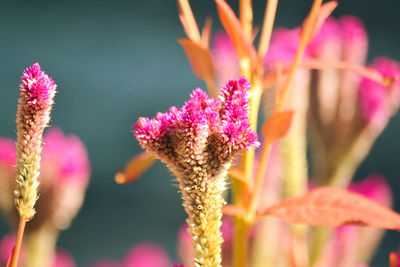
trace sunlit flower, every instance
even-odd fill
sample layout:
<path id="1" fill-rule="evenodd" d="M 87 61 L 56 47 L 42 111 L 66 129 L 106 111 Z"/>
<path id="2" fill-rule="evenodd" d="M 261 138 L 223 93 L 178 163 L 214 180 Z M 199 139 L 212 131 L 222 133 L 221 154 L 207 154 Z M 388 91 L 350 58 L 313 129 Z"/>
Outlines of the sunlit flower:
<path id="1" fill-rule="evenodd" d="M 199 89 L 194 90 L 188 102 L 180 109 L 173 107 L 166 113 L 158 113 L 154 119 L 140 118 L 134 128 L 134 132 L 142 147 L 146 149 L 165 162 L 177 178 L 184 202 L 183 205 L 188 215 L 188 223 L 194 248 L 194 262 L 201 266 L 218 266 L 221 262 L 221 249 L 222 239 L 220 231 L 222 213 L 221 209 L 225 202 L 221 195 L 225 188 L 225 176 L 233 157 L 239 152 L 258 145 L 257 135 L 250 127 L 248 120 L 248 92 L 251 84 L 244 78 L 237 80 L 231 80 L 220 90 L 219 99 L 213 99 Z"/>
<path id="2" fill-rule="evenodd" d="M 42 71 L 38 63 L 36 63 L 25 70 L 21 79 L 20 90 L 20 97 L 18 101 L 17 114 L 17 180 L 18 186 L 15 192 L 17 210 L 22 218 L 29 220 L 34 216 L 35 212 L 34 206 L 38 198 L 37 189 L 39 185 L 37 178 L 39 174 L 42 137 L 43 130 L 46 128 L 50 118 L 50 112 L 54 103 L 53 99 L 56 92 L 56 85 L 52 79 Z"/>

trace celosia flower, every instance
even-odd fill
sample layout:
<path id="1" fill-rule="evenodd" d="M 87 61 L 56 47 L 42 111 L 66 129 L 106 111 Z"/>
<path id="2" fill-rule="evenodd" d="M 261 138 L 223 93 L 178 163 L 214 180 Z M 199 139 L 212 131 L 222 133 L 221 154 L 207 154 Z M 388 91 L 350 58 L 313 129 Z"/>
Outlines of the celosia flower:
<path id="1" fill-rule="evenodd" d="M 50 119 L 50 112 L 52 108 L 54 96 L 56 92 L 56 85 L 52 79 L 42 71 L 38 63 L 36 63 L 25 70 L 21 79 L 20 90 L 20 97 L 18 101 L 17 116 L 17 179 L 18 187 L 15 193 L 17 210 L 22 218 L 29 220 L 34 216 L 35 212 L 34 206 L 38 197 L 37 193 L 37 189 L 39 185 L 37 178 L 39 174 L 42 134 Z"/>
<path id="2" fill-rule="evenodd" d="M 126 267 L 148 267 L 152 266 L 157 267 L 171 267 L 171 261 L 167 253 L 164 248 L 159 245 L 152 243 L 143 243 L 134 247 L 129 251 L 127 253 L 124 257 L 123 266 Z"/>
<path id="3" fill-rule="evenodd" d="M 216 33 L 213 39 L 212 55 L 215 65 L 216 73 L 216 77 L 215 77 L 217 88 L 222 87 L 227 80 L 240 77 L 239 70 L 239 65 L 235 50 L 232 43 L 230 39 L 225 32 L 221 31 Z"/>
<path id="4" fill-rule="evenodd" d="M 191 237 L 188 231 L 188 226 L 185 222 L 180 229 L 178 235 L 178 256 L 180 261 L 183 262 L 186 267 L 192 267 L 195 265 L 192 263 L 193 257 L 193 249 L 191 245 Z M 232 218 L 223 218 L 221 228 L 220 228 L 222 235 L 224 241 L 222 245 L 222 266 L 227 266 L 225 267 L 231 266 L 233 232 L 233 222 Z"/>
<path id="5" fill-rule="evenodd" d="M 328 244 L 322 257 L 316 267 L 352 266 L 356 264 L 364 264 L 368 262 L 376 249 L 383 236 L 384 231 L 385 230 L 365 227 L 351 226 L 343 226 L 336 228 Z M 349 185 L 348 189 L 374 201 L 375 202 L 387 207 L 390 208 L 392 201 L 392 195 L 389 184 L 384 177 L 378 174 L 372 174 L 363 180 Z"/>
<path id="6" fill-rule="evenodd" d="M 49 222 L 58 229 L 62 229 L 66 228 L 79 210 L 83 202 L 84 196 L 89 181 L 90 171 L 89 161 L 85 146 L 77 136 L 73 135 L 64 135 L 60 128 L 51 128 L 44 136 L 44 142 L 41 163 L 41 173 L 39 177 L 41 184 L 38 189 L 42 199 L 39 199 L 36 208 L 38 211 L 37 217 L 28 225 L 28 230 L 31 230 Z M 0 151 L 4 154 L 3 158 L 7 158 L 6 170 L 0 170 L 0 182 L 3 192 L 0 196 L 0 206 L 10 219 L 14 220 L 13 208 L 8 204 L 12 202 L 10 193 L 14 188 L 11 176 L 15 175 L 15 170 L 14 166 L 16 150 L 13 140 L 4 138 L 0 138 Z M 13 175 L 7 175 L 8 168 L 12 170 Z M 5 153 L 9 154 L 7 157 Z"/>
<path id="7" fill-rule="evenodd" d="M 44 135 L 43 156 L 41 160 L 41 172 L 39 178 L 41 182 L 38 190 L 41 196 L 36 205 L 37 213 L 32 221 L 27 225 L 26 229 L 25 252 L 26 258 L 31 262 L 34 260 L 29 257 L 34 257 L 39 252 L 46 254 L 53 254 L 56 239 L 60 230 L 67 228 L 79 210 L 83 202 L 90 175 L 90 170 L 88 156 L 84 145 L 79 138 L 73 135 L 64 135 L 60 129 L 52 128 Z M 0 207 L 2 211 L 10 221 L 10 225 L 15 225 L 17 218 L 16 211 L 12 204 L 13 200 L 12 196 L 12 192 L 15 188 L 15 170 L 12 163 L 15 159 L 15 146 L 13 140 L 2 138 L 0 144 L 0 151 L 7 151 L 10 155 L 7 166 L 1 168 L 2 164 L 0 162 Z M 44 266 L 40 261 L 37 266 Z M 46 260 L 45 256 L 42 260 Z M 31 254 L 31 249 L 34 250 Z"/>
<path id="8" fill-rule="evenodd" d="M 360 84 L 360 106 L 363 117 L 367 123 L 371 123 L 375 127 L 379 129 L 383 128 L 387 123 L 391 115 L 398 109 L 400 102 L 400 82 L 397 81 L 400 77 L 400 63 L 394 61 L 384 57 L 375 59 L 371 66 L 374 69 L 380 72 L 385 77 L 394 81 L 389 87 L 385 87 L 371 80 L 364 78 Z"/>
<path id="9" fill-rule="evenodd" d="M 225 176 L 234 155 L 241 151 L 246 150 L 258 145 L 257 135 L 250 127 L 248 120 L 248 92 L 250 85 L 244 77 L 238 80 L 231 80 L 221 89 L 218 100 L 207 96 L 201 89 L 194 90 L 188 102 L 180 109 L 173 107 L 166 113 L 158 113 L 154 119 L 140 118 L 134 128 L 134 132 L 142 147 L 165 162 L 177 178 L 184 202 L 183 205 L 188 215 L 188 222 L 193 242 L 195 263 L 201 266 L 219 266 L 221 262 L 221 247 L 222 239 L 219 230 L 222 215 L 221 209 L 225 202 L 221 195 L 225 188 Z"/>
<path id="10" fill-rule="evenodd" d="M 90 265 L 92 267 L 171 267 L 171 261 L 167 253 L 164 248 L 157 244 L 149 242 L 145 242 L 135 246 L 126 253 L 123 260 L 119 261 L 101 260 L 97 262 Z"/>
<path id="11" fill-rule="evenodd" d="M 0 165 L 6 168 L 14 168 L 15 170 L 16 158 L 16 153 L 15 144 L 14 140 L 13 140 L 6 138 L 0 137 Z"/>
<path id="12" fill-rule="evenodd" d="M 200 165 L 207 164 L 216 164 L 218 168 L 213 170 L 214 174 L 219 172 L 222 165 L 230 161 L 234 154 L 242 150 L 247 150 L 254 146 L 258 145 L 256 133 L 250 127 L 248 120 L 248 92 L 250 85 L 244 77 L 236 81 L 232 80 L 221 89 L 219 100 L 209 97 L 199 88 L 193 91 L 189 101 L 180 109 L 173 107 L 166 113 L 158 113 L 154 119 L 140 118 L 134 128 L 134 132 L 141 145 L 167 163 L 180 176 L 187 171 L 181 164 L 190 163 L 190 156 L 186 153 L 193 153 Z M 203 154 L 206 158 L 200 158 Z"/>

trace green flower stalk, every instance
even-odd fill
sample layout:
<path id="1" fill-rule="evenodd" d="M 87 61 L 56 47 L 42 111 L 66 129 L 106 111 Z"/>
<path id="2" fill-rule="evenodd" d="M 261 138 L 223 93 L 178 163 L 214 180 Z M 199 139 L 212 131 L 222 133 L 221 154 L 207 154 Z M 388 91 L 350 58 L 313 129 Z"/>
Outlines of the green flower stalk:
<path id="1" fill-rule="evenodd" d="M 34 206 L 38 197 L 37 191 L 39 184 L 38 180 L 42 147 L 42 137 L 44 129 L 46 128 L 50 119 L 50 112 L 54 103 L 53 99 L 56 92 L 56 85 L 52 79 L 42 71 L 39 64 L 35 63 L 29 68 L 24 71 L 20 88 L 20 97 L 18 102 L 17 113 L 17 179 L 18 187 L 15 192 L 17 209 L 21 218 L 28 220 L 32 219 L 35 214 Z"/>
<path id="2" fill-rule="evenodd" d="M 40 165 L 42 146 L 42 137 L 44 129 L 46 128 L 50 119 L 50 115 L 57 86 L 52 79 L 42 71 L 39 64 L 35 63 L 24 71 L 21 81 L 20 88 L 20 97 L 18 101 L 17 112 L 17 141 L 16 145 L 17 149 L 17 178 L 16 176 L 17 188 L 15 191 L 15 202 L 20 218 L 16 243 L 7 266 L 16 267 L 18 263 L 19 255 L 26 222 L 32 219 L 36 212 L 34 207 L 38 197 L 38 190 L 39 182 L 38 180 Z"/>
<path id="3" fill-rule="evenodd" d="M 244 77 L 240 79 L 230 81 L 221 90 L 218 100 L 207 96 L 202 90 L 197 89 L 192 93 L 189 101 L 180 109 L 173 107 L 166 113 L 158 113 L 154 119 L 140 118 L 134 128 L 134 132 L 142 147 L 166 163 L 169 168 L 177 178 L 183 201 L 183 205 L 188 216 L 187 223 L 188 223 L 194 249 L 194 266 L 213 267 L 221 266 L 221 245 L 223 241 L 220 230 L 222 214 L 221 209 L 225 203 L 222 194 L 226 187 L 225 176 L 231 164 L 232 158 L 239 152 L 258 145 L 256 133 L 251 129 L 248 120 L 248 92 L 250 85 Z"/>

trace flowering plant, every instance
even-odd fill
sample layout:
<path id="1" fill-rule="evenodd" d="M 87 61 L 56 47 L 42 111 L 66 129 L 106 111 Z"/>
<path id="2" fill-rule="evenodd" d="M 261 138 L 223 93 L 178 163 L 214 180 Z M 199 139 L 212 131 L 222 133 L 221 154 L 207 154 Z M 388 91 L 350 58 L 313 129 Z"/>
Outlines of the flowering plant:
<path id="1" fill-rule="evenodd" d="M 195 89 L 181 108 L 173 106 L 166 112 L 159 112 L 152 118 L 139 117 L 132 131 L 144 151 L 128 163 L 124 172 L 117 173 L 116 180 L 120 185 L 134 181 L 158 159 L 165 163 L 176 179 L 187 219 L 178 236 L 178 262 L 172 266 L 236 267 L 255 266 L 367 266 L 383 234 L 384 229 L 400 230 L 400 214 L 391 210 L 392 194 L 384 176 L 373 173 L 360 182 L 352 182 L 355 172 L 400 105 L 400 63 L 385 57 L 375 59 L 371 64 L 366 63 L 368 39 L 364 25 L 358 18 L 351 16 L 335 18 L 331 14 L 339 3 L 331 1 L 314 0 L 309 14 L 302 25 L 293 29 L 273 28 L 278 0 L 267 1 L 263 24 L 260 29 L 253 26 L 252 0 L 240 0 L 239 19 L 225 0 L 215 0 L 220 20 L 224 29 L 211 38 L 211 19 L 207 20 L 201 32 L 187 0 L 178 0 L 179 17 L 187 37 L 178 40 L 184 51 L 196 76 L 204 81 L 209 94 L 199 88 Z M 56 241 L 60 232 L 68 227 L 82 205 L 90 171 L 86 150 L 77 137 L 64 135 L 58 128 L 43 134 L 48 125 L 56 91 L 55 82 L 35 63 L 23 72 L 17 111 L 17 142 L 0 137 L 0 209 L 12 226 L 18 225 L 17 235 L 7 235 L 0 244 L 0 261 L 7 266 L 76 266 L 68 252 L 56 248 Z M 173 263 L 161 246 L 150 243 L 135 245 L 119 260 L 100 260 L 90 266 L 144 266 L 167 267 Z M 392 253 L 389 258 L 391 267 L 399 266 L 398 253 Z"/>

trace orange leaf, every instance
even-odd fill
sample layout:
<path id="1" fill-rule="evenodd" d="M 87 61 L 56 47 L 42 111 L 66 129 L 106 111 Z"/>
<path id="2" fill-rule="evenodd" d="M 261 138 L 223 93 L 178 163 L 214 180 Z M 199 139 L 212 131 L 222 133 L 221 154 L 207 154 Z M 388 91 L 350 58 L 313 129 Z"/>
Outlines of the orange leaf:
<path id="1" fill-rule="evenodd" d="M 390 263 L 390 267 L 398 267 L 399 265 L 399 261 L 398 256 L 395 252 L 391 252 L 389 257 Z"/>
<path id="2" fill-rule="evenodd" d="M 248 184 L 248 180 L 247 180 L 245 175 L 244 172 L 237 168 L 230 168 L 228 172 L 229 176 L 233 179 L 235 179 L 242 182 L 243 183 L 247 185 Z"/>
<path id="3" fill-rule="evenodd" d="M 338 5 L 338 2 L 336 1 L 331 1 L 326 3 L 321 6 L 318 12 L 317 18 L 314 25 L 310 38 L 311 41 L 319 32 L 325 21 L 330 15 Z"/>
<path id="4" fill-rule="evenodd" d="M 208 48 L 210 43 L 211 33 L 212 23 L 212 19 L 211 17 L 207 17 L 203 28 L 202 31 L 201 38 L 201 42 L 203 46 L 203 47 Z"/>
<path id="5" fill-rule="evenodd" d="M 358 194 L 346 191 L 342 189 L 330 187 L 320 187 L 304 195 L 283 200 L 261 212 L 258 216 L 268 215 L 277 217 L 287 222 L 311 225 L 338 226 L 349 224 L 357 224 L 379 228 L 393 229 L 400 230 L 400 214 L 378 204 Z"/>
<path id="6" fill-rule="evenodd" d="M 214 78 L 215 69 L 213 63 L 212 58 L 208 50 L 203 47 L 197 43 L 191 40 L 184 38 L 177 40 L 182 46 L 188 58 L 194 73 L 199 78 L 205 80 Z"/>
<path id="7" fill-rule="evenodd" d="M 235 48 L 237 54 L 240 60 L 247 59 L 252 62 L 256 62 L 256 52 L 252 44 L 246 38 L 241 26 L 240 22 L 228 4 L 223 0 L 215 0 L 218 10 L 219 17 L 221 22 L 223 26 L 230 38 Z"/>
<path id="8" fill-rule="evenodd" d="M 236 215 L 244 216 L 246 213 L 244 209 L 234 205 L 225 205 L 222 209 L 223 214 L 230 216 L 238 216 Z"/>
<path id="9" fill-rule="evenodd" d="M 127 184 L 135 181 L 140 178 L 141 175 L 152 166 L 155 161 L 155 157 L 146 152 L 142 152 L 142 153 L 136 156 L 130 160 L 127 164 L 123 173 L 122 172 L 118 172 L 115 176 L 115 181 L 119 184 Z"/>
<path id="10" fill-rule="evenodd" d="M 285 136 L 289 130 L 291 125 L 293 114 L 294 112 L 290 110 L 272 114 L 270 118 L 268 118 L 262 127 L 262 133 L 265 137 L 266 141 L 271 143 Z"/>

